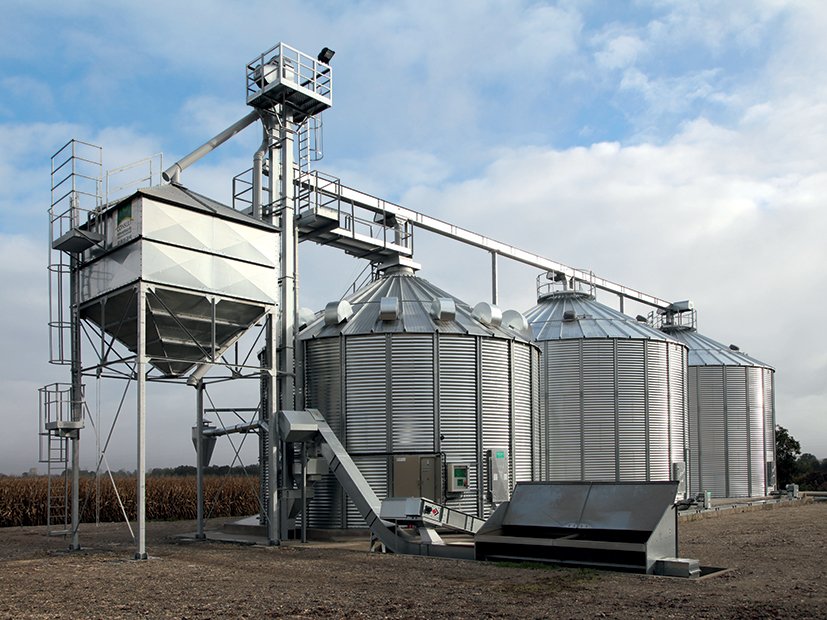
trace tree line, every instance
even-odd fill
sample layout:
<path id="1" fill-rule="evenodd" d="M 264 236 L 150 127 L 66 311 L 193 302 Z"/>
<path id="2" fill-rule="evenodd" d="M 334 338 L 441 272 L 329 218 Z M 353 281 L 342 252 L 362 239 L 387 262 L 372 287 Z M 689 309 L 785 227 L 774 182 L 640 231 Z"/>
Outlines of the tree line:
<path id="1" fill-rule="evenodd" d="M 810 453 L 801 453 L 800 443 L 783 427 L 779 425 L 776 429 L 776 451 L 777 477 L 779 488 L 783 490 L 790 483 L 798 484 L 800 489 L 804 491 L 827 491 L 827 458 L 819 460 L 816 456 Z"/>

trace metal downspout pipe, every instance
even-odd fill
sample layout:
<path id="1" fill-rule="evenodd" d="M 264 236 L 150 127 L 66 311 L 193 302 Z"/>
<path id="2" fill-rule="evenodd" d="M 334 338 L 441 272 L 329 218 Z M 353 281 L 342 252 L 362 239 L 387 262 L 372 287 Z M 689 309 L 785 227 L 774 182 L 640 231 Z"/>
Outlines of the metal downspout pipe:
<path id="1" fill-rule="evenodd" d="M 267 125 L 266 119 L 262 116 L 262 140 L 261 144 L 254 154 L 253 160 L 252 179 L 252 216 L 257 219 L 262 219 L 262 197 L 263 175 L 263 162 L 269 146 L 271 133 Z"/>
<path id="2" fill-rule="evenodd" d="M 162 179 L 167 183 L 180 181 L 180 175 L 182 171 L 209 153 L 254 122 L 259 118 L 259 113 L 254 110 L 214 137 L 199 147 L 171 166 L 162 173 Z"/>

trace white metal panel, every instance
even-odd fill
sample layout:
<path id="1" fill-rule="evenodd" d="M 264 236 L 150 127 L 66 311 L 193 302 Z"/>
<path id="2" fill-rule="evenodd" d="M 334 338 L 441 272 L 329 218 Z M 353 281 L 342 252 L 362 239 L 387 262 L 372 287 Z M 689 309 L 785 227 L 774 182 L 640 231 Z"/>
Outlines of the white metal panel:
<path id="1" fill-rule="evenodd" d="M 514 482 L 532 480 L 533 450 L 532 442 L 534 435 L 532 431 L 533 422 L 531 376 L 532 371 L 531 356 L 532 350 L 530 346 L 517 343 L 513 343 L 513 358 L 514 430 L 512 456 L 514 463 Z"/>
<path id="2" fill-rule="evenodd" d="M 477 461 L 479 451 L 477 434 L 478 430 L 477 413 L 478 411 L 476 337 L 440 336 L 438 344 L 439 348 L 438 372 L 439 390 L 439 419 L 441 439 L 440 446 L 447 462 L 469 463 L 469 488 L 459 500 L 448 502 L 452 507 L 477 515 L 478 476 Z"/>
<path id="3" fill-rule="evenodd" d="M 144 238 L 187 247 L 196 250 L 266 266 L 273 267 L 277 266 L 277 233 L 253 226 L 245 226 L 241 223 L 180 207 L 155 201 L 145 197 L 142 200 L 142 234 Z"/>
<path id="4" fill-rule="evenodd" d="M 700 413 L 699 443 L 701 452 L 699 490 L 711 492 L 714 497 L 725 497 L 727 493 L 727 464 L 726 447 L 727 443 L 726 414 L 726 402 L 724 396 L 724 367 L 707 366 L 709 367 L 696 367 L 698 386 L 698 406 Z"/>
<path id="5" fill-rule="evenodd" d="M 647 430 L 645 383 L 645 364 L 644 341 L 629 340 L 616 342 L 617 354 L 618 441 L 620 469 L 618 479 L 624 481 L 647 481 Z"/>
<path id="6" fill-rule="evenodd" d="M 762 378 L 763 368 L 747 367 L 744 370 L 746 374 L 748 433 L 750 466 L 749 470 L 749 496 L 761 496 L 766 494 L 766 458 L 764 442 L 764 394 Z"/>
<path id="7" fill-rule="evenodd" d="M 690 475 L 690 494 L 695 495 L 702 492 L 700 463 L 705 456 L 703 449 L 699 441 L 702 421 L 698 404 L 698 367 L 689 366 L 688 371 L 688 428 L 690 457 L 688 470 Z"/>
<path id="8" fill-rule="evenodd" d="M 670 412 L 669 408 L 668 371 L 666 342 L 646 342 L 647 364 L 647 391 L 649 430 L 649 481 L 659 481 L 671 479 Z"/>
<path id="9" fill-rule="evenodd" d="M 392 452 L 415 451 L 431 451 L 435 450 L 434 433 L 434 398 L 435 394 L 434 377 L 433 334 L 402 335 L 396 334 L 391 336 L 391 347 L 390 370 L 391 374 Z"/>
<path id="10" fill-rule="evenodd" d="M 775 418 L 774 399 L 774 374 L 772 370 L 768 369 L 764 369 L 762 373 L 763 377 L 764 404 L 765 444 L 765 454 L 767 462 L 772 462 L 774 469 L 776 458 L 775 435 L 775 426 L 776 422 Z M 777 482 L 775 479 L 771 479 L 766 482 L 770 488 L 774 488 Z"/>
<path id="11" fill-rule="evenodd" d="M 725 383 L 727 443 L 728 497 L 749 497 L 749 455 L 746 376 L 744 367 L 725 367 Z"/>
<path id="12" fill-rule="evenodd" d="M 668 358 L 668 402 L 670 421 L 670 442 L 671 462 L 684 462 L 687 443 L 687 412 L 686 389 L 686 348 L 676 344 L 668 343 L 666 347 Z"/>
<path id="13" fill-rule="evenodd" d="M 541 388 L 545 405 L 545 415 L 548 441 L 546 453 L 548 460 L 548 481 L 582 480 L 584 476 L 582 462 L 583 422 L 582 418 L 581 363 L 581 339 L 569 341 L 546 341 L 542 343 L 542 361 Z"/>
<path id="14" fill-rule="evenodd" d="M 483 451 L 506 447 L 510 452 L 511 442 L 510 422 L 511 412 L 511 404 L 510 382 L 511 366 L 509 356 L 508 341 L 491 339 L 480 339 L 481 359 L 482 444 Z M 513 482 L 514 472 L 509 462 L 509 483 Z M 484 488 L 488 488 L 485 470 L 482 475 Z M 486 503 L 485 515 L 489 515 L 490 507 Z"/>
<path id="15" fill-rule="evenodd" d="M 343 432 L 342 389 L 343 370 L 341 356 L 341 342 L 339 338 L 309 340 L 303 343 L 305 347 L 305 360 L 306 404 L 308 408 L 318 409 L 339 439 L 344 442 Z"/>
<path id="16" fill-rule="evenodd" d="M 615 377 L 614 348 L 614 340 L 586 340 L 582 344 L 583 423 L 584 461 L 584 480 L 616 481 L 616 437 Z"/>
<path id="17" fill-rule="evenodd" d="M 387 452 L 389 448 L 387 438 L 387 393 L 386 348 L 385 336 L 359 336 L 346 339 L 345 371 L 346 407 L 346 446 L 349 453 L 370 452 Z"/>
<path id="18" fill-rule="evenodd" d="M 541 364 L 540 352 L 535 348 L 531 352 L 532 360 L 532 407 L 534 414 L 534 467 L 534 479 L 540 481 L 548 479 L 548 470 L 547 447 L 548 442 L 546 418 L 542 411 L 540 382 Z"/>

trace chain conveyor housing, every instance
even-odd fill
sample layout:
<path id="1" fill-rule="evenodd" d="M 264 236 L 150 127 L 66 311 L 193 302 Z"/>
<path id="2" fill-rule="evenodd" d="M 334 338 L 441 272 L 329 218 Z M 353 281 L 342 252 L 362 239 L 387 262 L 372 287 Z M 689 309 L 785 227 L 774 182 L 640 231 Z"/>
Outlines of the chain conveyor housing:
<path id="1" fill-rule="evenodd" d="M 417 528 L 421 538 L 414 537 L 411 531 L 383 518 L 382 513 L 383 505 L 320 412 L 314 409 L 302 411 L 279 411 L 279 429 L 282 439 L 287 442 L 311 442 L 316 444 L 328 466 L 369 527 L 373 537 L 389 551 L 402 554 L 447 557 L 459 559 L 474 559 L 474 553 L 472 544 L 446 544 L 436 535 L 432 527 L 437 524 L 470 533 L 482 525 L 481 520 L 422 498 L 410 498 L 416 505 L 416 515 L 404 515 L 406 510 L 393 512 L 401 516 L 400 523 L 409 522 L 409 518 L 418 520 L 424 526 Z M 429 508 L 428 515 L 423 514 L 426 504 Z"/>

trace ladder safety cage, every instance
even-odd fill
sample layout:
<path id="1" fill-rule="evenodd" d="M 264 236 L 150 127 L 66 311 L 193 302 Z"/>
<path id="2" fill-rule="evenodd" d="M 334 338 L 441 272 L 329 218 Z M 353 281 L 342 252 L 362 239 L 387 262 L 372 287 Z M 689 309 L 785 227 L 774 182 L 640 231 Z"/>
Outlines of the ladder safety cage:
<path id="1" fill-rule="evenodd" d="M 66 252 L 75 250 L 78 243 L 85 244 L 94 235 L 87 232 L 73 237 L 73 231 L 90 220 L 102 204 L 102 148 L 73 138 L 51 157 L 51 203 L 49 209 L 49 238 L 50 242 L 48 272 L 49 276 L 49 363 L 65 365 L 70 363 L 69 343 L 71 324 L 69 315 L 69 280 L 73 258 Z"/>
<path id="2" fill-rule="evenodd" d="M 68 532 L 69 516 L 69 493 L 70 489 L 68 440 L 84 426 L 84 420 L 73 420 L 72 387 L 67 383 L 51 383 L 38 390 L 39 410 L 39 462 L 47 464 L 47 516 L 46 523 L 49 534 L 64 534 Z"/>

